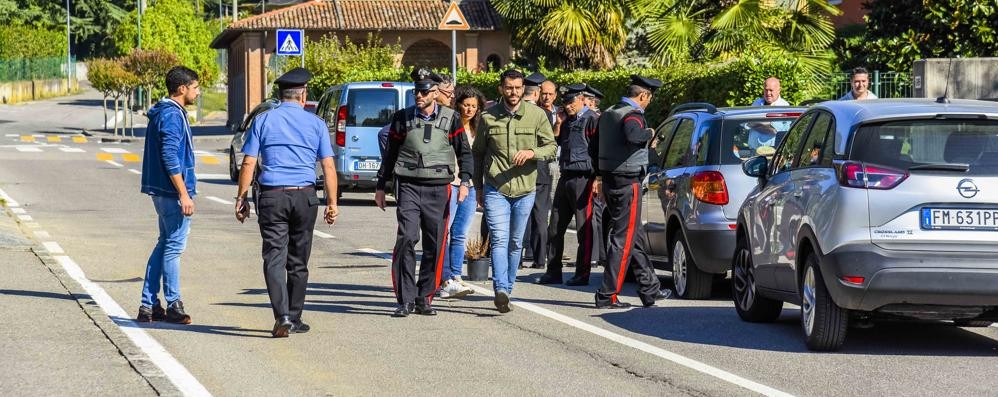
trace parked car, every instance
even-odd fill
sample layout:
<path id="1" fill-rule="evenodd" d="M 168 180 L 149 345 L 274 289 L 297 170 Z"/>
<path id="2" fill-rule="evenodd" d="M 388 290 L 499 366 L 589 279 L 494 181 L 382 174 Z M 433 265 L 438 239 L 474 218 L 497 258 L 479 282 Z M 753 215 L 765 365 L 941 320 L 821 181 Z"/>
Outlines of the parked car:
<path id="1" fill-rule="evenodd" d="M 644 229 L 649 242 L 649 253 L 658 265 L 669 263 L 673 274 L 675 292 L 678 296 L 689 299 L 704 299 L 710 296 L 715 275 L 723 277 L 730 268 L 735 242 L 735 222 L 741 202 L 755 184 L 755 179 L 744 175 L 741 169 L 742 162 L 758 153 L 770 154 L 790 125 L 806 108 L 796 107 L 756 107 L 718 108 L 708 103 L 693 103 L 677 106 L 656 131 L 657 143 L 651 153 L 645 194 Z"/>
<path id="2" fill-rule="evenodd" d="M 245 154 L 240 151 L 245 141 L 245 135 L 255 118 L 261 114 L 278 106 L 281 103 L 275 99 L 267 99 L 255 107 L 241 124 L 237 126 L 230 141 L 229 154 L 229 169 L 230 179 L 234 182 L 238 182 L 239 173 L 243 160 Z"/>
<path id="3" fill-rule="evenodd" d="M 326 121 L 333 144 L 340 193 L 345 189 L 375 190 L 377 179 L 377 172 L 381 165 L 381 156 L 378 138 L 378 131 L 388 124 L 393 113 L 415 102 L 412 83 L 392 82 L 354 82 L 328 88 L 319 99 L 318 115 Z"/>
<path id="4" fill-rule="evenodd" d="M 796 121 L 770 161 L 760 156 L 744 162 L 744 172 L 759 182 L 743 204 L 737 220 L 737 247 L 733 263 L 733 299 L 739 316 L 747 322 L 769 322 L 779 318 L 784 302 L 799 304 L 804 341 L 811 350 L 836 350 L 843 344 L 850 321 L 869 322 L 883 317 L 931 320 L 951 320 L 960 326 L 989 326 L 998 316 L 998 102 L 943 100 L 890 100 L 825 102 L 810 109 Z"/>

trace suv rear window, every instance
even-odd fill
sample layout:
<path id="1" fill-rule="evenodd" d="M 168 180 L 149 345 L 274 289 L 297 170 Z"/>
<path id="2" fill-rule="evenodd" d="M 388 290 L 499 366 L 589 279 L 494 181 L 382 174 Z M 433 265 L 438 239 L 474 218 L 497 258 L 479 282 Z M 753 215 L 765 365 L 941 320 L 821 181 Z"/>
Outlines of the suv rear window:
<path id="1" fill-rule="evenodd" d="M 771 156 L 780 142 L 786 134 L 795 118 L 760 118 L 758 119 L 742 119 L 724 121 L 722 129 L 722 159 L 721 164 L 737 164 L 752 157 L 759 155 Z"/>
<path id="2" fill-rule="evenodd" d="M 348 92 L 347 100 L 348 116 L 346 122 L 347 127 L 357 126 L 362 127 L 375 127 L 380 128 L 390 123 L 391 116 L 397 110 L 398 96 L 398 91 L 394 89 L 353 89 Z"/>
<path id="3" fill-rule="evenodd" d="M 904 170 L 916 165 L 933 164 L 969 164 L 968 175 L 998 174 L 998 120 L 977 120 L 931 119 L 929 120 L 911 120 L 891 122 L 862 126 L 854 137 L 850 159 L 878 164 Z"/>

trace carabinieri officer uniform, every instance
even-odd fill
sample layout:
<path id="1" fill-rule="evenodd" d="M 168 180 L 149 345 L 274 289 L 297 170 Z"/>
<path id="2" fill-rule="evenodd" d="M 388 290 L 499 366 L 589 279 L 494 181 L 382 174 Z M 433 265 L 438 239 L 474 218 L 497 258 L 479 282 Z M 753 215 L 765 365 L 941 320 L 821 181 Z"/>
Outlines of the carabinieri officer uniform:
<path id="1" fill-rule="evenodd" d="M 337 184 L 328 129 L 321 119 L 303 109 L 307 94 L 305 84 L 313 77 L 305 68 L 295 68 L 274 81 L 280 89 L 281 105 L 256 117 L 247 135 L 242 151 L 246 154 L 240 175 L 236 206 L 236 220 L 243 221 L 250 213 L 246 197 L 258 160 L 261 170 L 258 176 L 259 192 L 257 199 L 258 221 L 263 242 L 262 251 L 265 280 L 276 321 L 272 333 L 273 337 L 287 337 L 289 333 L 306 333 L 310 327 L 301 320 L 308 279 L 308 265 L 317 210 L 321 203 L 316 193 L 315 184 L 316 178 L 315 163 L 321 161 L 323 171 L 327 206 L 324 217 L 327 224 L 333 224 L 338 213 L 335 201 Z"/>
<path id="2" fill-rule="evenodd" d="M 562 94 L 562 107 L 567 117 L 561 124 L 559 133 L 555 140 L 560 148 L 559 164 L 560 174 L 555 190 L 553 208 L 550 219 L 548 248 L 549 258 L 545 274 L 538 280 L 538 284 L 556 284 L 562 282 L 562 274 L 565 233 L 571 220 L 575 216 L 576 234 L 579 243 L 576 255 L 576 271 L 574 277 L 565 283 L 571 286 L 587 285 L 589 281 L 594 233 L 592 225 L 594 206 L 592 190 L 592 182 L 595 176 L 589 151 L 590 141 L 595 135 L 598 124 L 598 117 L 585 103 L 583 96 L 586 86 L 582 84 L 571 84 Z"/>
<path id="3" fill-rule="evenodd" d="M 459 202 L 467 198 L 473 164 L 471 152 L 460 117 L 451 109 L 437 104 L 435 100 L 440 77 L 423 69 L 412 72 L 415 83 L 415 104 L 393 114 L 390 125 L 388 147 L 380 169 L 375 200 L 380 209 L 385 207 L 385 187 L 388 180 L 395 179 L 398 227 L 396 244 L 393 252 L 391 272 L 393 287 L 399 307 L 392 316 L 405 317 L 413 312 L 423 315 L 436 315 L 430 304 L 440 285 L 442 269 L 445 258 L 451 182 L 455 179 L 453 165 L 457 162 L 460 172 Z M 415 279 L 416 260 L 414 246 L 422 237 L 422 254 L 418 284 Z"/>
<path id="4" fill-rule="evenodd" d="M 662 291 L 657 277 L 646 252 L 647 238 L 639 229 L 641 225 L 641 183 L 645 175 L 648 163 L 647 146 L 653 135 L 644 117 L 644 108 L 649 105 L 654 91 L 663 84 L 658 80 L 632 75 L 632 82 L 621 102 L 604 112 L 599 121 L 597 147 L 593 152 L 598 174 L 597 191 L 602 188 L 611 219 L 604 219 L 606 225 L 611 227 L 607 257 L 608 262 L 604 268 L 603 284 L 595 296 L 596 307 L 612 309 L 626 308 L 632 305 L 617 300 L 629 264 L 635 265 L 633 270 L 639 285 L 638 293 L 644 306 L 653 306 L 655 301 L 669 297 L 668 291 Z"/>

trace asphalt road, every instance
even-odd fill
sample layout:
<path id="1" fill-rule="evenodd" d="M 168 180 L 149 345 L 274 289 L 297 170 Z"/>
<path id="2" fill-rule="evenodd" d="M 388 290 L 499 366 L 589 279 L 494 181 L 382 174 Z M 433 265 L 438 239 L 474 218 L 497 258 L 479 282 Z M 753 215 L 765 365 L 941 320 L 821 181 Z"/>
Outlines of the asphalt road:
<path id="1" fill-rule="evenodd" d="M 788 306 L 775 324 L 751 324 L 740 321 L 726 292 L 708 301 L 666 300 L 655 308 L 597 312 L 593 307 L 593 293 L 602 278 L 594 274 L 590 288 L 533 285 L 540 271 L 522 270 L 513 294 L 518 303 L 512 312 L 501 316 L 493 307 L 487 282 L 470 299 L 434 302 L 440 314 L 435 317 L 390 318 L 395 305 L 386 257 L 394 242 L 395 214 L 374 208 L 373 194 L 347 192 L 340 204 L 342 213 L 336 226 L 317 225 L 305 317 L 313 331 L 279 340 L 268 338 L 272 320 L 261 271 L 259 232 L 254 222 L 239 224 L 231 213 L 235 186 L 228 181 L 225 137 L 197 138 L 199 191 L 188 247 L 182 258 L 182 296 L 194 323 L 186 326 L 159 323 L 138 326 L 122 318 L 113 318 L 119 327 L 141 327 L 205 389 L 215 395 L 553 395 L 750 395 L 755 394 L 815 396 L 860 395 L 994 395 L 998 380 L 998 328 L 959 328 L 948 324 L 878 323 L 871 329 L 851 329 L 843 350 L 835 353 L 810 353 L 801 340 L 798 308 Z M 149 198 L 139 193 L 142 143 L 102 143 L 94 138 L 72 140 L 74 127 L 104 122 L 92 95 L 0 108 L 0 188 L 26 211 L 25 228 L 47 232 L 35 240 L 57 243 L 92 282 L 133 317 L 138 309 L 144 265 L 156 239 L 156 218 Z M 623 300 L 638 304 L 633 285 L 627 284 Z M 672 286 L 667 273 L 660 274 L 664 286 Z M 17 299 L 46 299 L 44 293 Z M 717 290 L 728 291 L 730 285 L 720 281 Z M 0 294 L 0 307 L 11 298 Z M 106 365 L 120 365 L 119 357 Z M 88 339 L 86 343 L 113 343 Z"/>

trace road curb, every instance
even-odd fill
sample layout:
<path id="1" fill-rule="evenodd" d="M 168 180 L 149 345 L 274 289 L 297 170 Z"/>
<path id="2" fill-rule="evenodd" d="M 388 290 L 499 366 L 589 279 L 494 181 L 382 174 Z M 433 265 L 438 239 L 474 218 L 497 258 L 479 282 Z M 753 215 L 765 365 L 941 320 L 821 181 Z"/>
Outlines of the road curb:
<path id="1" fill-rule="evenodd" d="M 127 361 L 132 368 L 141 376 L 159 396 L 182 396 L 181 392 L 169 379 L 149 358 L 143 351 L 128 338 L 120 328 L 86 292 L 82 286 L 66 273 L 62 267 L 44 247 L 40 245 L 23 223 L 15 217 L 4 203 L 4 215 L 13 218 L 17 224 L 20 232 L 32 243 L 31 251 L 48 270 L 52 273 L 67 292 L 72 296 L 83 311 Z"/>

